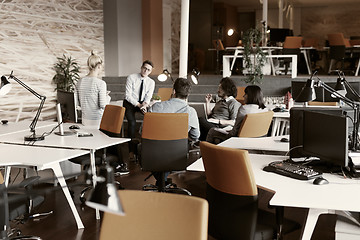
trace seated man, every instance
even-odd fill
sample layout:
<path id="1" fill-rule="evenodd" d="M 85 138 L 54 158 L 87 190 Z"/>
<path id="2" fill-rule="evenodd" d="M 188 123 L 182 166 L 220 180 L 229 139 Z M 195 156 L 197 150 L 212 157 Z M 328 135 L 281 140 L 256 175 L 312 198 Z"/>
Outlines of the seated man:
<path id="1" fill-rule="evenodd" d="M 238 136 L 241 124 L 246 114 L 251 113 L 258 113 L 268 111 L 264 103 L 263 94 L 260 87 L 256 85 L 250 85 L 245 88 L 245 92 L 244 99 L 245 105 L 241 106 L 238 112 L 235 123 L 232 129 L 228 131 L 224 129 L 215 127 L 210 129 L 207 136 L 206 141 L 213 143 L 218 143 L 232 137 Z"/>
<path id="2" fill-rule="evenodd" d="M 150 112 L 167 113 L 189 113 L 189 139 L 193 141 L 197 141 L 200 135 L 199 125 L 198 118 L 196 110 L 188 105 L 187 100 L 189 94 L 191 89 L 191 84 L 187 79 L 181 78 L 177 78 L 174 83 L 173 88 L 172 98 L 166 101 L 162 102 L 158 102 L 151 106 L 148 111 Z"/>
<path id="3" fill-rule="evenodd" d="M 218 90 L 218 95 L 222 100 L 217 101 L 213 109 L 210 108 L 210 102 L 212 99 L 212 94 L 207 94 L 205 98 L 206 102 L 206 112 L 208 116 L 208 119 L 202 118 L 204 117 L 199 118 L 201 136 L 200 134 L 200 140 L 205 140 L 209 130 L 213 127 L 233 126 L 235 121 L 236 116 L 238 112 L 238 110 L 241 105 L 236 99 L 237 91 L 236 85 L 234 83 L 230 78 L 223 78 L 220 82 Z"/>
<path id="4" fill-rule="evenodd" d="M 187 79 L 181 78 L 177 78 L 174 83 L 173 87 L 173 91 L 172 98 L 166 101 L 156 103 L 150 107 L 149 112 L 168 113 L 188 113 L 189 119 L 188 123 L 189 125 L 188 129 L 189 135 L 189 141 L 197 141 L 200 135 L 199 125 L 198 118 L 196 110 L 188 105 L 187 100 L 189 94 L 191 89 L 191 84 Z M 154 177 L 158 180 L 157 173 L 153 173 Z"/>

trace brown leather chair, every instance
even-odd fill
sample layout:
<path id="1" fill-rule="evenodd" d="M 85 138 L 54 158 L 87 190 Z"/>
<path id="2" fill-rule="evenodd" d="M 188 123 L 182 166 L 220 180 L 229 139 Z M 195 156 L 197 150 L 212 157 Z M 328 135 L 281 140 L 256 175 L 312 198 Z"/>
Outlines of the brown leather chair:
<path id="1" fill-rule="evenodd" d="M 285 39 L 284 46 L 283 44 L 283 49 L 282 53 L 285 55 L 297 55 L 298 57 L 298 61 L 299 63 L 300 49 L 301 45 L 302 47 L 302 42 L 303 38 L 302 37 L 298 37 L 288 36 Z M 285 72 L 286 75 L 291 61 L 290 58 L 284 58 Z"/>
<path id="2" fill-rule="evenodd" d="M 266 136 L 269 130 L 269 128 L 271 124 L 274 113 L 273 111 L 269 111 L 265 112 L 248 114 L 245 117 L 242 122 L 239 130 L 238 137 L 261 137 Z"/>
<path id="3" fill-rule="evenodd" d="M 206 200 L 201 198 L 176 194 L 167 194 L 156 192 L 148 192 L 129 190 L 120 190 L 118 193 L 124 208 L 125 216 L 120 216 L 105 212 L 104 215 L 100 232 L 100 240 L 112 240 L 125 239 L 129 240 L 150 239 L 163 240 L 167 239 L 178 240 L 190 239 L 203 240 L 207 240 L 208 214 L 208 204 Z"/>
<path id="4" fill-rule="evenodd" d="M 256 232 L 265 238 L 262 239 L 274 239 L 276 226 L 270 226 L 260 225 L 257 223 L 258 209 L 258 192 L 248 153 L 249 151 L 223 147 L 206 142 L 200 142 L 200 148 L 204 165 L 207 184 L 206 197 L 209 204 L 209 234 L 216 239 L 255 239 Z M 275 223 L 275 215 L 273 221 Z"/>
<path id="5" fill-rule="evenodd" d="M 165 186 L 165 174 L 168 172 L 185 170 L 188 163 L 188 113 L 161 113 L 147 112 L 144 116 L 141 139 L 141 147 L 140 164 L 143 171 L 149 171 L 158 177 L 156 184 L 156 186 L 149 184 L 144 186 L 143 190 L 166 192 L 178 192 L 192 194 L 185 189 L 177 188 L 173 185 Z"/>

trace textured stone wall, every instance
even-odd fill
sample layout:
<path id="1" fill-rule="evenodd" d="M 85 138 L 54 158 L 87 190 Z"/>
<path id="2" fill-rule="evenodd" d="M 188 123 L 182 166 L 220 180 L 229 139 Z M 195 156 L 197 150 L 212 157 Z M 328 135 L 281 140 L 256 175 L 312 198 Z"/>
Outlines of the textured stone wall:
<path id="1" fill-rule="evenodd" d="M 347 39 L 351 36 L 360 36 L 360 5 L 349 5 L 343 4 L 339 5 L 324 7 L 302 8 L 301 24 L 301 31 L 302 35 L 306 38 L 314 37 L 319 39 L 319 44 L 324 47 L 325 41 L 328 33 L 342 32 Z"/>

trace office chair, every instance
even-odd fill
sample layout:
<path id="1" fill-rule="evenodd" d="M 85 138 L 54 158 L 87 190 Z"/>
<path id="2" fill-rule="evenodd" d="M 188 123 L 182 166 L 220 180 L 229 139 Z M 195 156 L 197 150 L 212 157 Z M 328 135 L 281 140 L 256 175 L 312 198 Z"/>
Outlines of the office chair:
<path id="1" fill-rule="evenodd" d="M 237 86 L 237 93 L 236 100 L 240 102 L 241 104 L 245 104 L 244 100 L 245 90 L 246 87 L 243 87 Z"/>
<path id="2" fill-rule="evenodd" d="M 275 232 L 272 226 L 261 226 L 262 230 L 257 233 L 258 225 L 257 221 L 258 211 L 258 192 L 247 151 L 238 149 L 226 148 L 206 142 L 201 142 L 200 147 L 204 165 L 207 184 L 206 195 L 209 205 L 209 234 L 216 239 L 259 239 L 254 237 L 258 234 L 264 236 L 264 239 L 273 239 Z"/>
<path id="3" fill-rule="evenodd" d="M 142 130 L 140 164 L 143 171 L 149 171 L 157 176 L 156 186 L 151 184 L 145 185 L 142 190 L 178 193 L 185 193 L 191 195 L 191 193 L 185 189 L 179 188 L 170 184 L 166 186 L 166 175 L 168 172 L 185 170 L 187 166 L 188 154 L 188 113 L 155 113 L 151 112 L 145 114 Z"/>
<path id="4" fill-rule="evenodd" d="M 176 194 L 167 194 L 156 192 L 148 192 L 129 190 L 120 190 L 118 193 L 124 208 L 125 216 L 120 216 L 105 212 L 104 215 L 100 232 L 100 240 L 105 240 L 126 239 L 128 240 L 149 239 L 166 240 L 164 239 L 181 240 L 186 239 L 207 240 L 208 204 L 206 200 L 201 198 Z"/>
<path id="5" fill-rule="evenodd" d="M 261 137 L 266 136 L 269 130 L 269 128 L 271 124 L 274 113 L 273 111 L 269 111 L 265 112 L 257 113 L 246 114 L 242 122 L 239 130 L 238 137 Z"/>
<path id="6" fill-rule="evenodd" d="M 106 105 L 101 121 L 99 130 L 111 137 L 121 137 L 121 131 L 123 123 L 125 112 L 125 108 L 121 106 L 117 105 Z M 118 154 L 110 153 L 107 149 L 103 149 L 103 151 L 97 151 L 95 159 L 96 165 L 100 165 L 106 163 L 104 162 L 111 163 L 118 161 Z M 70 159 L 70 161 L 79 164 L 83 166 L 90 166 L 90 159 L 88 155 L 84 155 L 74 159 Z M 86 200 L 85 195 L 88 190 L 92 188 L 92 186 L 88 186 L 81 191 L 80 196 L 81 203 L 85 203 Z M 115 148 L 120 146 L 114 146 Z M 118 149 L 114 149 L 115 151 Z"/>
<path id="7" fill-rule="evenodd" d="M 298 57 L 298 61 L 299 63 L 300 50 L 300 46 L 301 48 L 303 38 L 301 37 L 295 37 L 287 36 L 285 39 L 284 46 L 283 44 L 283 49 L 282 53 L 285 55 L 297 55 Z M 287 58 L 284 58 L 283 63 L 284 61 L 285 71 L 285 76 L 287 73 L 289 68 L 290 62 L 291 64 L 291 59 Z"/>
<path id="8" fill-rule="evenodd" d="M 158 91 L 157 95 L 160 96 L 161 101 L 166 101 L 170 99 L 173 92 L 173 89 L 171 88 L 159 88 Z"/>
<path id="9" fill-rule="evenodd" d="M 286 229 L 282 232 L 287 233 L 296 229 L 300 225 L 288 220 L 282 222 L 282 216 L 258 209 L 258 192 L 248 153 L 248 151 L 244 150 L 224 147 L 206 142 L 200 142 L 200 147 L 205 170 L 207 184 L 206 195 L 209 205 L 209 235 L 217 239 L 263 239 L 275 239 L 276 234 L 281 238 L 282 223 Z M 276 229 L 279 230 L 278 234 Z"/>
<path id="10" fill-rule="evenodd" d="M 4 192 L 1 191 L 7 191 L 6 195 L 8 199 L 8 221 L 18 220 L 22 223 L 32 217 L 31 212 L 34 208 L 39 206 L 44 200 L 44 196 L 32 193 L 28 194 L 26 191 L 31 191 L 34 184 L 41 178 L 37 176 L 24 179 L 20 184 L 19 182 L 17 189 L 8 191 L 4 185 L 4 180 L 2 175 L 0 171 L 0 187 L 1 201 L 0 208 L 1 217 L 0 224 L 3 227 L 9 223 L 7 222 L 3 222 L 4 218 L 4 204 L 5 204 L 3 196 Z M 1 239 L 41 239 L 35 236 L 21 235 L 21 231 L 18 229 L 9 229 L 5 228 L 9 231 L 5 232 L 1 232 Z M 51 213 L 41 214 L 43 215 L 47 215 Z M 22 188 L 24 191 L 21 191 Z"/>

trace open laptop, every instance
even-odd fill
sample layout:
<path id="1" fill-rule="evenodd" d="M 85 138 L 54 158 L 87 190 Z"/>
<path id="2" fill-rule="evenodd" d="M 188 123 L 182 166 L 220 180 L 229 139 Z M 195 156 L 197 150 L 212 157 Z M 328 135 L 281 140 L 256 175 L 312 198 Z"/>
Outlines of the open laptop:
<path id="1" fill-rule="evenodd" d="M 198 117 L 205 117 L 203 118 L 207 119 L 207 116 L 205 107 L 205 103 L 189 103 L 189 106 L 194 108 L 196 110 Z"/>

